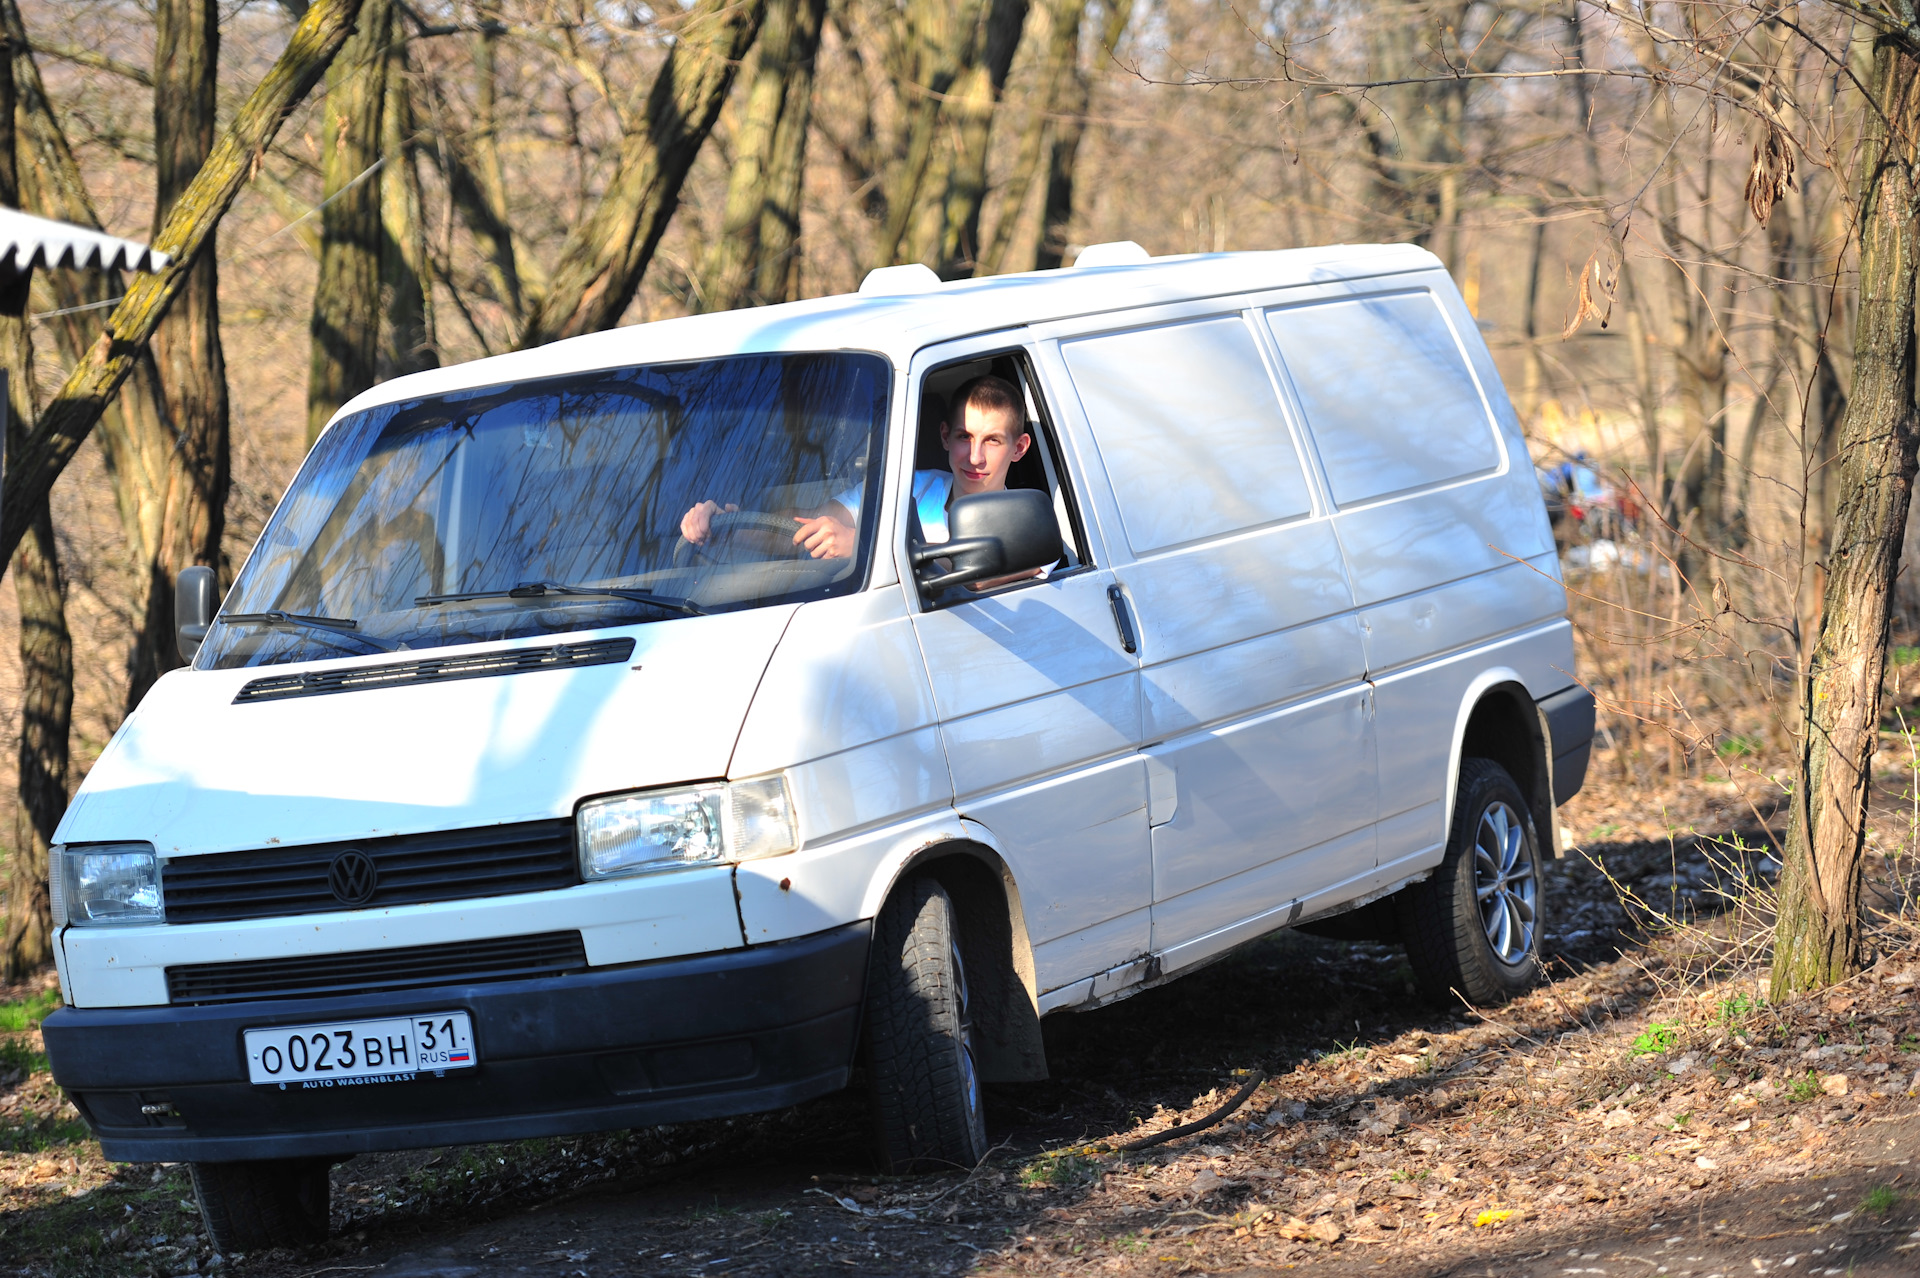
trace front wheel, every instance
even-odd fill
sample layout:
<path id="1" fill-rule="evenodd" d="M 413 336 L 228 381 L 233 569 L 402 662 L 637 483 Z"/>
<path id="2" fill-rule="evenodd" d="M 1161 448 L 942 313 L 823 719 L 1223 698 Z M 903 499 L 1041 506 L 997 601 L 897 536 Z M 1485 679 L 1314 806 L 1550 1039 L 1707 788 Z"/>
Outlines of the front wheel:
<path id="1" fill-rule="evenodd" d="M 1508 772 L 1490 759 L 1463 758 L 1445 859 L 1428 880 L 1405 889 L 1397 897 L 1400 929 L 1421 992 L 1436 1002 L 1451 1003 L 1456 993 L 1472 1005 L 1495 1005 L 1523 992 L 1540 977 L 1545 898 L 1541 858 L 1526 799 Z"/>
<path id="2" fill-rule="evenodd" d="M 876 918 L 866 999 L 866 1047 L 871 1105 L 879 1160 L 891 1172 L 975 1167 L 985 1156 L 987 1147 L 968 984 L 954 907 L 945 890 L 931 877 L 917 877 L 900 886 Z"/>
<path id="3" fill-rule="evenodd" d="M 273 1247 L 296 1247 L 326 1240 L 330 1227 L 330 1161 L 305 1159 L 190 1164 L 190 1171 L 196 1199 L 211 1240 L 217 1252 L 246 1252 Z"/>

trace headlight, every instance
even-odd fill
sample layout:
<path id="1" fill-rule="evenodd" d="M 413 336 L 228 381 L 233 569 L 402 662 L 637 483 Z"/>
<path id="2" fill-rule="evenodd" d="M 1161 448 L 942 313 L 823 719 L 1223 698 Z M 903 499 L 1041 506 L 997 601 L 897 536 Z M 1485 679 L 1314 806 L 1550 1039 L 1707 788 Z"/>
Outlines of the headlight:
<path id="1" fill-rule="evenodd" d="M 56 846 L 52 849 L 51 910 L 55 927 L 159 923 L 166 920 L 155 852 L 149 843 L 121 843 L 79 846 Z"/>
<path id="2" fill-rule="evenodd" d="M 577 814 L 578 854 L 582 877 L 589 880 L 762 858 L 792 852 L 796 843 L 794 818 L 782 775 L 739 782 L 710 784 L 608 797 L 583 803 Z"/>

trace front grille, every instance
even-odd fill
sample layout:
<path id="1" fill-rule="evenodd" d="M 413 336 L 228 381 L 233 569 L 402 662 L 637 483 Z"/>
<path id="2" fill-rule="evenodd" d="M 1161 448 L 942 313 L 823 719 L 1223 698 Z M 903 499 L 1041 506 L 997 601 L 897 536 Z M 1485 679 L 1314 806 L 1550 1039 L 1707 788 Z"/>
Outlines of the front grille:
<path id="1" fill-rule="evenodd" d="M 483 897 L 567 887 L 580 882 L 574 851 L 574 822 L 563 819 L 344 842 L 189 856 L 165 862 L 161 874 L 168 923 L 204 923 Z M 355 849 L 371 860 L 377 877 L 371 895 L 348 903 L 335 895 L 329 876 L 336 858 Z"/>
<path id="2" fill-rule="evenodd" d="M 577 930 L 536 935 L 405 948 L 173 967 L 166 969 L 170 1003 L 200 1004 L 373 992 L 452 983 L 486 982 L 554 976 L 586 969 L 583 941 Z"/>
<path id="3" fill-rule="evenodd" d="M 528 672 L 621 663 L 631 657 L 636 642 L 626 637 L 578 643 L 488 651 L 451 657 L 405 661 L 267 677 L 247 682 L 233 699 L 236 704 L 510 675 Z"/>

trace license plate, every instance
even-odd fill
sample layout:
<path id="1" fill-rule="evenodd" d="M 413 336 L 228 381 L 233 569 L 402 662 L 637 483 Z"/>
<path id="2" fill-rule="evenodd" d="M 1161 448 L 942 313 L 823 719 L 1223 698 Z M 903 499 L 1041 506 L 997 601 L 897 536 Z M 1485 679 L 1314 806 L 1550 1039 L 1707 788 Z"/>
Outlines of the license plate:
<path id="1" fill-rule="evenodd" d="M 250 1080 L 256 1084 L 299 1084 L 306 1086 L 353 1079 L 364 1082 L 400 1081 L 422 1073 L 471 1068 L 478 1064 L 468 1013 L 451 1011 L 397 1018 L 245 1030 L 243 1035 Z"/>

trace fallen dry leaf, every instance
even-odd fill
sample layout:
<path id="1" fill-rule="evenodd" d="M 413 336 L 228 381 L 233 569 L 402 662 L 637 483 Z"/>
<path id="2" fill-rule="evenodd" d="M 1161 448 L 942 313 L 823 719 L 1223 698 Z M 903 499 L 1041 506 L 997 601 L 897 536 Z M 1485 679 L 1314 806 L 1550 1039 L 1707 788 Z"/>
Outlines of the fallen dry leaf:
<path id="1" fill-rule="evenodd" d="M 1475 1228 L 1493 1227 L 1504 1223 L 1511 1219 L 1515 1213 L 1509 1209 L 1487 1209 L 1479 1213 L 1475 1218 L 1473 1223 Z"/>
<path id="2" fill-rule="evenodd" d="M 1821 1090 L 1826 1094 L 1832 1096 L 1841 1096 L 1848 1093 L 1848 1079 L 1844 1072 L 1821 1076 Z"/>

